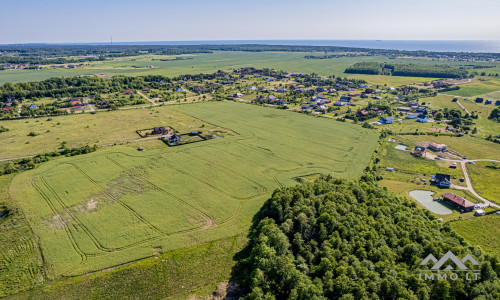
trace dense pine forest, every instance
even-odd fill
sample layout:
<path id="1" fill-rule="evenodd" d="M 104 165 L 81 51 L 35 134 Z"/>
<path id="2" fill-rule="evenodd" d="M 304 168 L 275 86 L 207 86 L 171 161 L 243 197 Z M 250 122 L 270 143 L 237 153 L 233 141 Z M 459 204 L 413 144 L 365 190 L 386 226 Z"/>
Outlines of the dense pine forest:
<path id="1" fill-rule="evenodd" d="M 443 223 L 424 210 L 417 208 L 415 203 L 392 195 L 369 180 L 355 182 L 326 178 L 314 182 L 276 190 L 271 198 L 262 209 L 250 234 L 250 243 L 233 275 L 247 290 L 249 299 L 498 299 L 500 295 L 500 281 L 496 278 L 500 272 L 500 261 L 498 257 L 476 255 L 480 264 L 480 279 L 476 281 L 456 280 L 419 280 L 419 263 L 430 253 L 439 258 L 450 250 L 462 259 L 468 252 L 478 254 L 477 249 L 467 244 L 463 239 L 450 229 L 449 223 Z"/>

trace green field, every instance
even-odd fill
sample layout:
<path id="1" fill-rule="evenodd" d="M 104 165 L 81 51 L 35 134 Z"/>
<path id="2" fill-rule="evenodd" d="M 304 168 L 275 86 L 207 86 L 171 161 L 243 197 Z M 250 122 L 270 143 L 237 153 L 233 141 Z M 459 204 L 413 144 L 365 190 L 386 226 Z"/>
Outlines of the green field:
<path id="1" fill-rule="evenodd" d="M 500 215 L 490 215 L 487 216 L 451 223 L 451 227 L 469 242 L 481 246 L 482 249 L 491 252 L 495 252 L 500 255 Z"/>
<path id="2" fill-rule="evenodd" d="M 500 169 L 491 168 L 491 166 L 499 166 L 500 164 L 498 163 L 482 161 L 483 162 L 477 162 L 473 165 L 469 164 L 467 165 L 467 169 L 473 186 L 477 193 L 489 200 L 496 203 L 500 203 L 500 186 L 499 182 L 500 174 Z"/>
<path id="3" fill-rule="evenodd" d="M 500 91 L 500 80 L 497 79 L 495 80 L 475 81 L 467 84 L 461 85 L 459 90 L 445 92 L 445 94 L 461 96 L 466 97 L 470 97 L 477 96 L 493 92 Z"/>
<path id="4" fill-rule="evenodd" d="M 310 53 L 266 52 L 243 52 L 231 51 L 217 52 L 206 54 L 188 55 L 194 59 L 185 60 L 161 61 L 154 60 L 163 56 L 143 56 L 119 58 L 103 62 L 88 64 L 76 69 L 55 69 L 45 68 L 41 70 L 12 70 L 0 71 L 0 85 L 6 82 L 17 82 L 38 81 L 53 77 L 95 74 L 140 76 L 141 75 L 153 75 L 176 76 L 184 74 L 209 73 L 219 70 L 226 70 L 244 67 L 271 68 L 290 72 L 313 73 L 326 76 L 332 75 L 364 79 L 370 82 L 381 84 L 398 85 L 422 82 L 432 80 L 431 78 L 386 76 L 345 74 L 344 69 L 359 61 L 378 62 L 388 62 L 388 57 L 345 57 L 333 59 L 304 59 L 304 55 L 310 55 Z M 402 59 L 397 59 L 397 63 L 432 63 L 423 59 Z M 152 64 L 153 68 L 149 68 Z"/>
<path id="5" fill-rule="evenodd" d="M 46 274 L 49 279 L 62 275 L 78 275 L 172 250 L 196 245 L 213 240 L 232 236 L 244 231 L 250 226 L 252 217 L 276 187 L 294 184 L 294 178 L 319 173 L 329 173 L 339 177 L 354 178 L 360 175 L 368 162 L 377 140 L 377 132 L 363 129 L 359 126 L 284 111 L 237 103 L 200 103 L 180 106 L 165 111 L 173 117 L 165 123 L 190 120 L 188 115 L 208 123 L 233 130 L 238 135 L 181 146 L 138 152 L 129 147 L 112 147 L 87 155 L 75 158 L 63 158 L 47 163 L 32 171 L 21 173 L 14 178 L 8 190 L 13 200 L 21 208 L 39 240 L 46 264 Z M 131 132 L 137 129 L 135 125 L 126 127 Z"/>

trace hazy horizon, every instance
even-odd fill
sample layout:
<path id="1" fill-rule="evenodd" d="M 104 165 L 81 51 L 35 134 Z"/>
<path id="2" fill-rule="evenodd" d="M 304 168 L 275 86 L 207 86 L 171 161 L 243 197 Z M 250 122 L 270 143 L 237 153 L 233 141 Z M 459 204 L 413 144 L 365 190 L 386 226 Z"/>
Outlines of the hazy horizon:
<path id="1" fill-rule="evenodd" d="M 417 5 L 407 0 L 402 1 L 390 0 L 375 3 L 367 0 L 359 0 L 346 2 L 319 0 L 305 2 L 280 0 L 272 1 L 259 0 L 248 2 L 217 0 L 208 2 L 200 0 L 181 1 L 177 0 L 144 0 L 140 2 L 129 0 L 88 0 L 83 4 L 59 0 L 45 1 L 27 0 L 21 1 L 7 0 L 2 6 L 5 13 L 0 20 L 0 27 L 7 28 L 0 37 L 0 44 L 53 43 L 109 43 L 112 35 L 114 42 L 201 41 L 228 40 L 434 40 L 497 40 L 500 32 L 500 23 L 496 15 L 500 8 L 500 2 L 492 0 L 478 0 L 473 5 L 464 0 L 420 1 Z"/>

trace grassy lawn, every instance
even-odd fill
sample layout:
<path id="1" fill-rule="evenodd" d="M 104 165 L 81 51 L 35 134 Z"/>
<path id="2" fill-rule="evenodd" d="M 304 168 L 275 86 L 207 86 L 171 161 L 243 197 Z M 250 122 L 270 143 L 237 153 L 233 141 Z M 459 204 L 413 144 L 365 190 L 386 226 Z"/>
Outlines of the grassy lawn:
<path id="1" fill-rule="evenodd" d="M 467 168 L 471 181 L 473 187 L 476 192 L 487 199 L 496 203 L 500 203 L 500 186 L 499 182 L 500 174 L 500 169 L 496 169 L 488 167 L 494 165 L 500 165 L 500 164 L 491 162 L 475 162 L 475 165 L 467 164 Z"/>
<path id="2" fill-rule="evenodd" d="M 295 177 L 330 173 L 336 177 L 353 178 L 360 176 L 371 155 L 377 140 L 377 132 L 356 125 L 279 110 L 232 102 L 218 103 L 211 102 L 163 108 L 163 112 L 144 110 L 142 122 L 148 121 L 148 126 L 138 120 L 121 121 L 125 128 L 107 136 L 135 134 L 134 130 L 147 128 L 161 120 L 161 125 L 188 128 L 206 126 L 229 128 L 237 135 L 174 147 L 167 147 L 139 152 L 129 145 L 112 147 L 82 156 L 57 159 L 42 165 L 36 169 L 15 176 L 9 188 L 10 196 L 21 208 L 40 241 L 47 267 L 45 273 L 50 280 L 62 275 L 78 275 L 166 252 L 233 236 L 246 231 L 254 215 L 276 187 L 295 184 Z M 73 116 L 73 120 L 90 116 L 95 123 L 100 116 L 110 123 L 109 114 Z M 163 117 L 148 120 L 149 113 Z M 118 117 L 122 112 L 112 112 Z"/>
<path id="3" fill-rule="evenodd" d="M 475 218 L 471 220 L 466 220 L 458 222 L 454 222 L 451 224 L 452 228 L 469 242 L 480 246 L 484 250 L 488 252 L 495 252 L 496 254 L 500 254 L 500 215 L 489 215 L 486 216 Z"/>

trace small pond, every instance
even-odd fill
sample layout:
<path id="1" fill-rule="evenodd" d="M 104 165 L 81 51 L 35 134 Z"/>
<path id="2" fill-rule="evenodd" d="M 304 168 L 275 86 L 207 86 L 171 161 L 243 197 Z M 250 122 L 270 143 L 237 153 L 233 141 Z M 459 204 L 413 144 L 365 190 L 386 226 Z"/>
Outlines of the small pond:
<path id="1" fill-rule="evenodd" d="M 434 201 L 432 195 L 435 193 L 431 191 L 421 190 L 414 190 L 409 193 L 411 197 L 421 204 L 430 211 L 436 214 L 444 215 L 453 213 L 451 212 L 453 211 L 443 205 L 438 201 Z"/>
<path id="2" fill-rule="evenodd" d="M 406 151 L 408 147 L 409 146 L 404 145 L 398 145 L 394 147 L 396 149 Z"/>

